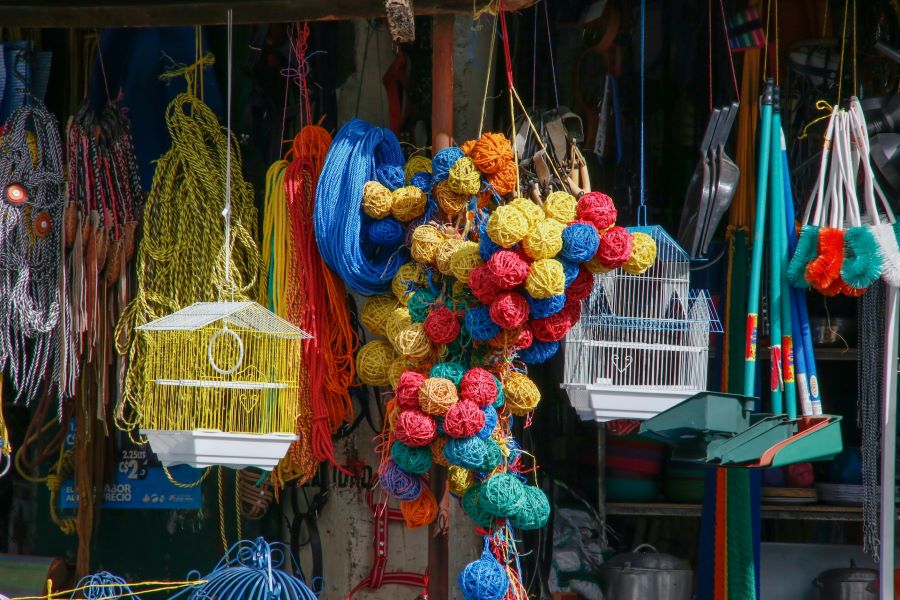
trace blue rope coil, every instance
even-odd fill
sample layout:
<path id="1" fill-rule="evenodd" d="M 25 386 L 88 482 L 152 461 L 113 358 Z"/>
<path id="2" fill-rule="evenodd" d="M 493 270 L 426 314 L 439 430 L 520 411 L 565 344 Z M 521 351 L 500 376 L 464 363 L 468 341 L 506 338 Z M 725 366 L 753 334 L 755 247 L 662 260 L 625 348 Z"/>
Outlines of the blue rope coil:
<path id="1" fill-rule="evenodd" d="M 70 596 L 70 600 L 78 599 L 89 600 L 96 600 L 118 598 L 122 596 L 140 600 L 140 597 L 134 594 L 124 579 L 105 571 L 88 575 L 79 580 L 76 586 L 76 591 Z"/>

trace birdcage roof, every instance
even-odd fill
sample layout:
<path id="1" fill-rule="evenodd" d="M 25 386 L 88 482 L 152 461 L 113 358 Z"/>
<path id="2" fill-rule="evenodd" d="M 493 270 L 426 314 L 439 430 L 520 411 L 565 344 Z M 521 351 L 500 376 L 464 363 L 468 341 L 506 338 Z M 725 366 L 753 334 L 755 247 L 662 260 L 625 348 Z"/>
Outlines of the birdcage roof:
<path id="1" fill-rule="evenodd" d="M 220 320 L 230 325 L 250 329 L 277 336 L 304 339 L 312 339 L 311 335 L 288 321 L 276 315 L 256 302 L 198 302 L 166 316 L 137 327 L 140 331 L 192 331 L 206 327 Z"/>

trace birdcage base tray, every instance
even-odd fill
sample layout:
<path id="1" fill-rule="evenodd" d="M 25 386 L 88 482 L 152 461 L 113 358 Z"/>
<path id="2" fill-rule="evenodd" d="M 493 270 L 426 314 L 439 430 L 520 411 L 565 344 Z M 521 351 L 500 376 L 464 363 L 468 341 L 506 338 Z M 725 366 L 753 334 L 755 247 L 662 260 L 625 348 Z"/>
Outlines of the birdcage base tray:
<path id="1" fill-rule="evenodd" d="M 674 406 L 700 391 L 683 389 L 673 390 L 577 384 L 565 384 L 564 388 L 567 392 L 572 405 L 581 419 L 585 421 L 591 420 L 601 422 L 620 419 L 628 419 L 643 420 L 648 419 Z"/>
<path id="2" fill-rule="evenodd" d="M 164 430 L 142 429 L 141 433 L 147 437 L 152 450 L 164 466 L 188 465 L 198 469 L 213 466 L 223 466 L 236 469 L 254 467 L 270 472 L 286 454 L 292 442 L 297 439 L 297 435 L 284 433 L 255 434 L 223 432 L 219 430 Z"/>

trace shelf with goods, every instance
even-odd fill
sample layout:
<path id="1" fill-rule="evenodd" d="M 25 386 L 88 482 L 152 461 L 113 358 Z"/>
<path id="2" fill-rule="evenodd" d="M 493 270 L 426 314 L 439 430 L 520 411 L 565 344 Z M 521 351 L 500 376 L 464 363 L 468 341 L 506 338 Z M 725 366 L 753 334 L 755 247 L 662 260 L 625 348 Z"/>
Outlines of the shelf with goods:
<path id="1" fill-rule="evenodd" d="M 843 521 L 854 522 L 862 520 L 862 507 L 856 506 L 838 506 L 818 504 L 800 505 L 768 504 L 761 504 L 761 515 L 763 519 L 801 520 L 814 521 Z M 683 504 L 650 502 L 643 503 L 610 502 L 605 505 L 605 511 L 608 516 L 671 517 L 679 517 L 692 518 L 699 517 L 701 513 L 701 504 Z"/>

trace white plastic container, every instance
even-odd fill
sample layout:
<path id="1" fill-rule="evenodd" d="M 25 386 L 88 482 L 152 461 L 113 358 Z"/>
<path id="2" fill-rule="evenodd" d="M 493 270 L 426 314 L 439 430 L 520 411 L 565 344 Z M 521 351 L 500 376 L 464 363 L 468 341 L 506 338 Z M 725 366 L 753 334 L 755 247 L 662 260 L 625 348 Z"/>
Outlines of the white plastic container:
<path id="1" fill-rule="evenodd" d="M 162 430 L 142 429 L 141 433 L 148 438 L 151 449 L 164 466 L 188 465 L 198 469 L 213 466 L 224 466 L 236 469 L 255 467 L 270 472 L 286 454 L 292 442 L 297 439 L 297 435 L 284 433 L 257 434 L 235 433 L 228 433 L 217 430 Z"/>

